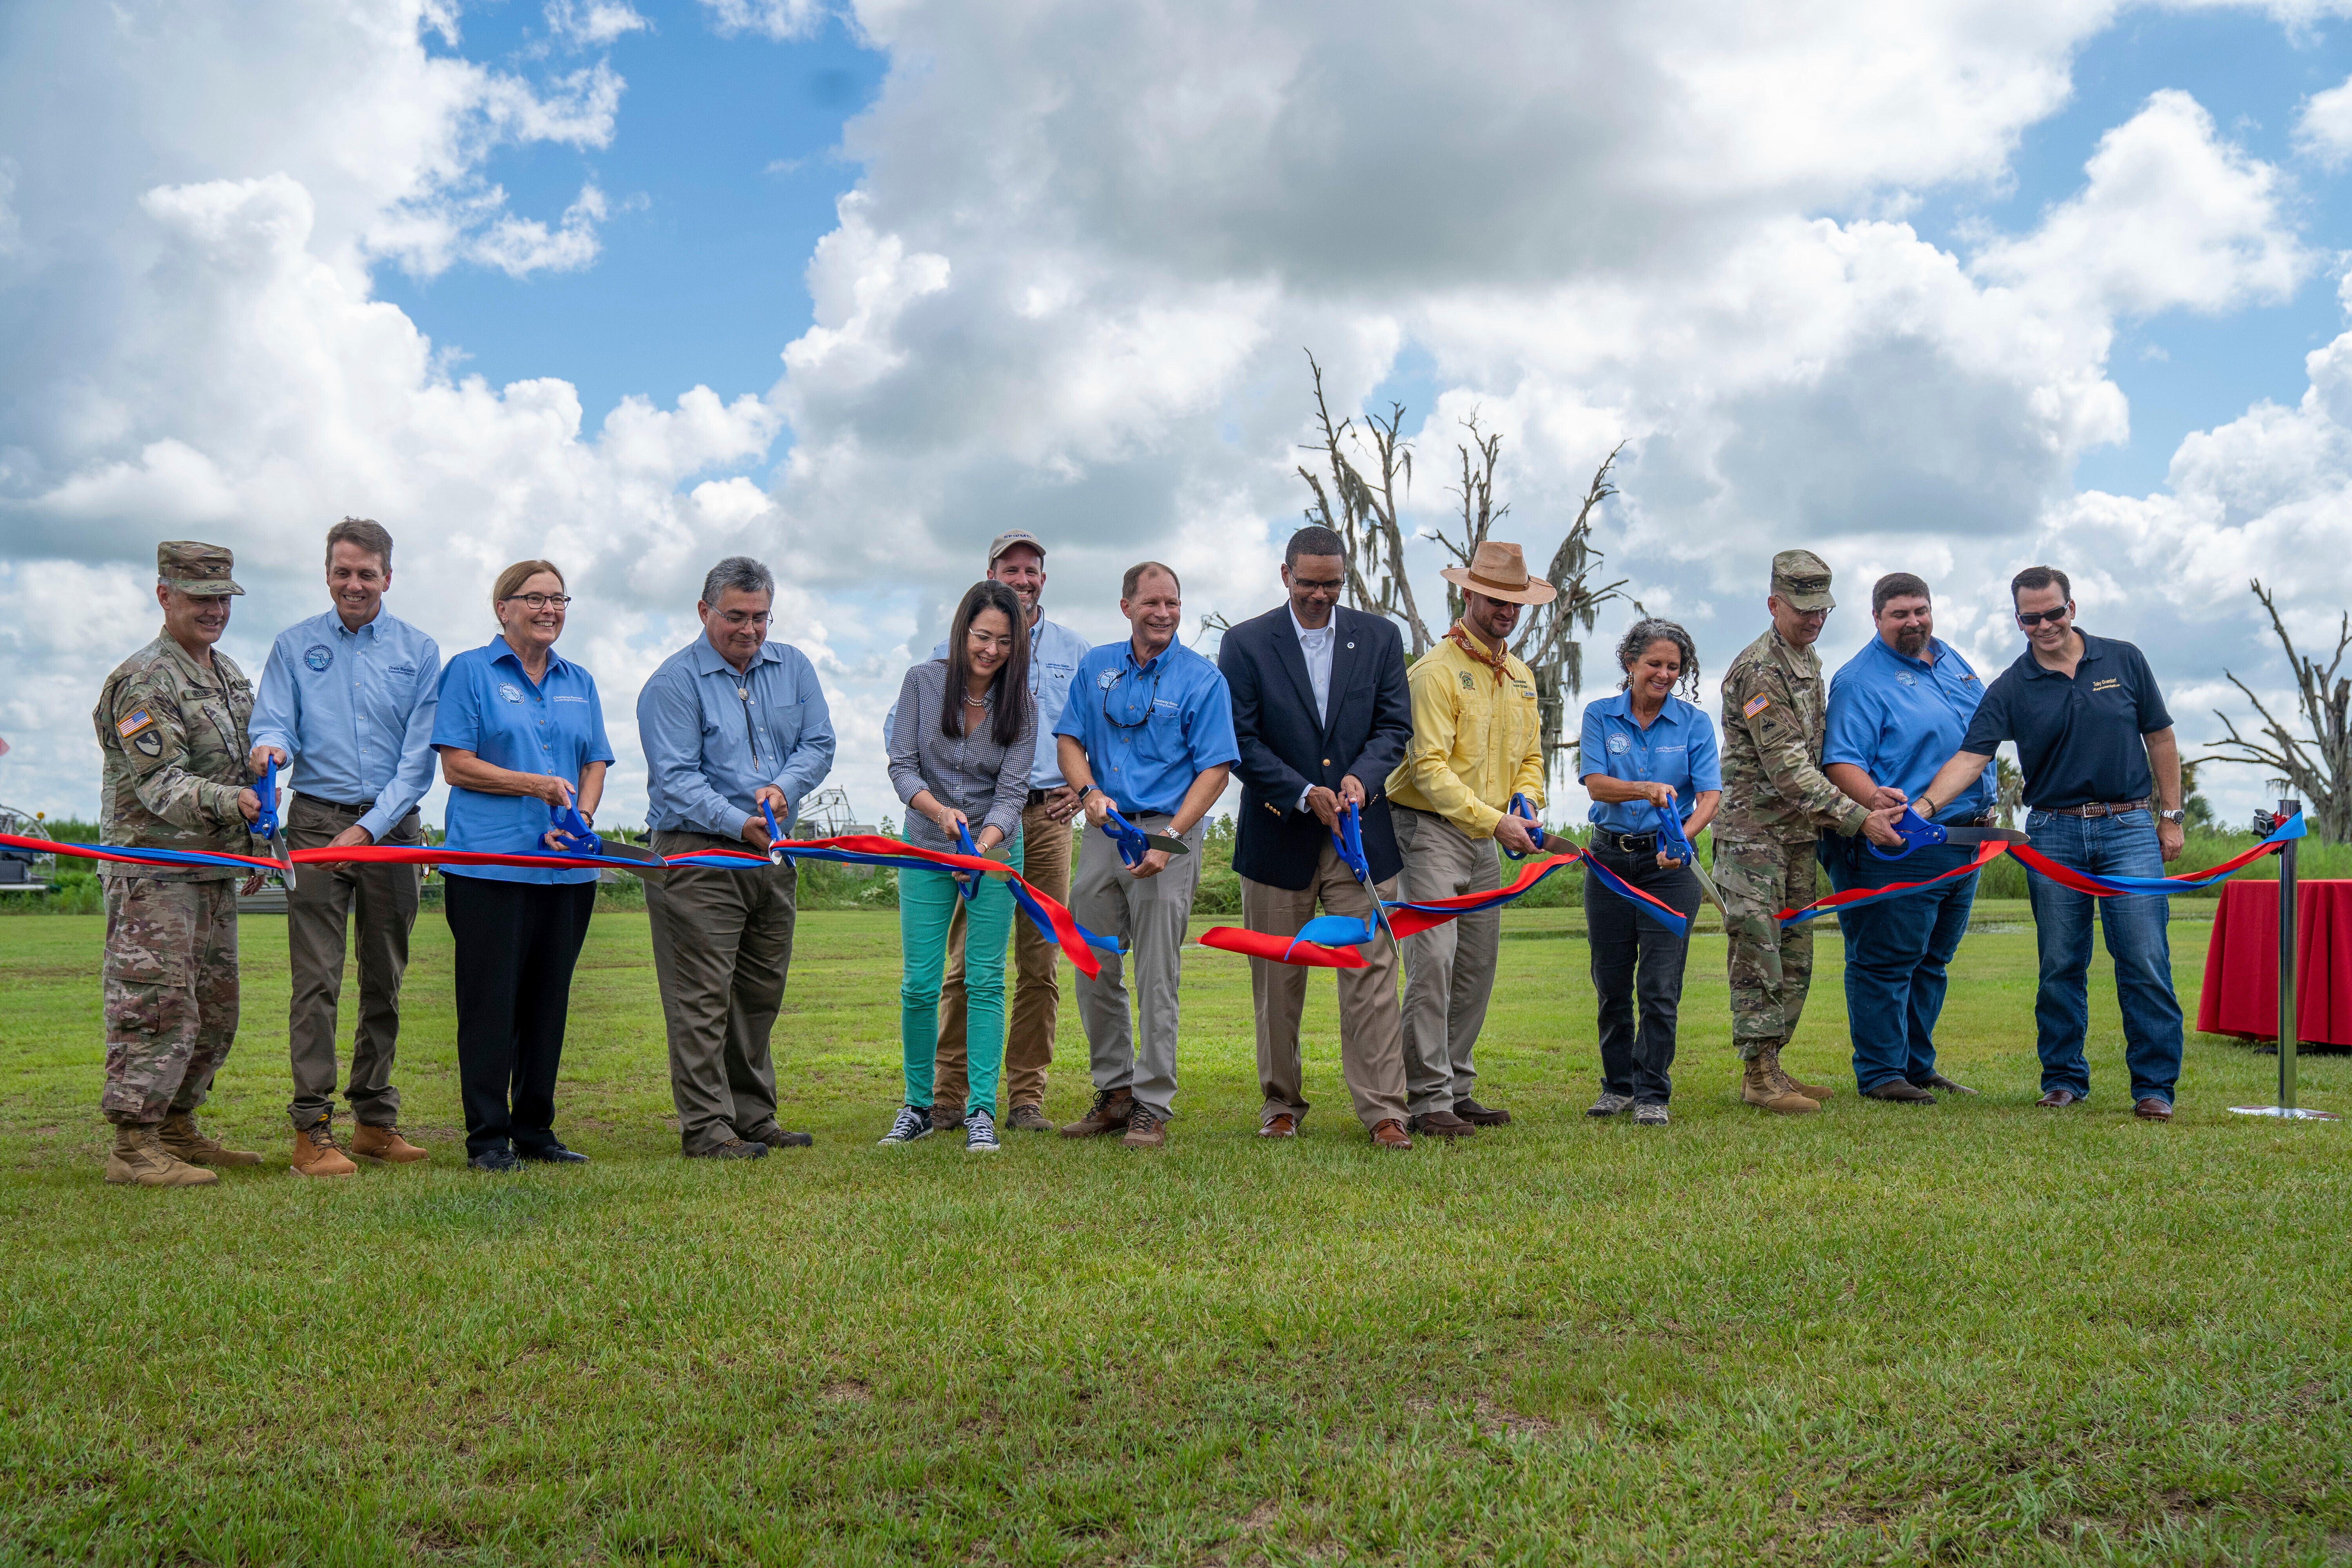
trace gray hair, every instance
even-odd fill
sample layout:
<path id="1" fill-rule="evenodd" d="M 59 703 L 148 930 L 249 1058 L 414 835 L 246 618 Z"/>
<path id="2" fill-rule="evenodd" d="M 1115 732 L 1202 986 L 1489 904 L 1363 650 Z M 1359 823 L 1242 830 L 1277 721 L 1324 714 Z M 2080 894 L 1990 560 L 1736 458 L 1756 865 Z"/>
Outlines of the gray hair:
<path id="1" fill-rule="evenodd" d="M 772 600 L 775 587 L 773 576 L 766 566 L 751 557 L 737 555 L 722 559 L 706 575 L 700 600 L 707 605 L 716 606 L 724 592 L 730 589 L 740 592 L 765 594 Z"/>
<path id="2" fill-rule="evenodd" d="M 1659 617 L 1645 617 L 1635 622 L 1621 638 L 1616 648 L 1616 659 L 1627 678 L 1621 681 L 1620 690 L 1630 689 L 1630 673 L 1636 660 L 1654 644 L 1661 641 L 1671 642 L 1677 647 L 1682 667 L 1677 685 L 1688 698 L 1697 695 L 1699 670 L 1694 642 L 1685 629 L 1676 623 Z"/>

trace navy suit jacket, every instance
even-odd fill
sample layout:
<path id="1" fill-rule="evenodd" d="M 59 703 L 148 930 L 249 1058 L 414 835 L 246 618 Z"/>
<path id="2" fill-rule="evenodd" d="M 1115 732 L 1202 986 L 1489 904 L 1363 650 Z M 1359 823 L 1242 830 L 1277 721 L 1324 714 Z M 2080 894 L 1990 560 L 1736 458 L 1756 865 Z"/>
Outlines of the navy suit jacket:
<path id="1" fill-rule="evenodd" d="M 1351 773 L 1367 791 L 1361 837 L 1375 882 L 1394 877 L 1402 868 L 1383 785 L 1403 758 L 1412 735 L 1412 710 L 1401 637 L 1392 621 L 1337 606 L 1328 721 L 1316 712 L 1310 679 L 1286 604 L 1227 629 L 1217 659 L 1230 689 L 1244 794 L 1233 865 L 1240 876 L 1263 884 L 1297 890 L 1309 886 L 1330 832 L 1297 801 L 1309 784 L 1336 789 Z"/>

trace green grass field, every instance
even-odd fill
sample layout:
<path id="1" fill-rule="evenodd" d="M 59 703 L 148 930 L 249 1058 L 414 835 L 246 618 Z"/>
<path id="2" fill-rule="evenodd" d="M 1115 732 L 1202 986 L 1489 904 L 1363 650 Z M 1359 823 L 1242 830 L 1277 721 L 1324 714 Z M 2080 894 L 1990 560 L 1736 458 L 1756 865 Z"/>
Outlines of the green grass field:
<path id="1" fill-rule="evenodd" d="M 2021 906 L 1984 904 L 1944 1022 L 1945 1067 L 1985 1094 L 1919 1109 L 1853 1097 L 1832 927 L 1795 1065 L 1846 1090 L 1818 1117 L 1778 1121 L 1736 1103 L 1718 936 L 1696 941 L 1671 1129 L 1590 1122 L 1594 1031 L 1578 910 L 1514 912 L 1481 1059 L 1482 1095 L 1518 1119 L 1465 1145 L 1377 1156 L 1339 1088 L 1328 975 L 1309 1001 L 1315 1112 L 1297 1143 L 1258 1141 L 1244 961 L 1189 953 L 1180 1119 L 1160 1154 L 1018 1134 L 990 1162 L 945 1139 L 875 1151 L 897 1091 L 895 919 L 850 911 L 805 916 L 778 1048 L 790 1125 L 813 1129 L 817 1148 L 743 1166 L 677 1161 L 644 919 L 600 915 L 577 984 L 558 1127 L 594 1164 L 491 1180 L 461 1168 L 446 927 L 421 921 L 399 1080 L 432 1164 L 316 1184 L 286 1173 L 283 924 L 247 920 L 246 1029 L 206 1120 L 270 1161 L 194 1193 L 103 1186 L 95 919 L 0 921 L 1 1560 L 172 1563 L 1890 1562 L 2321 1563 L 2352 1557 L 2352 1373 L 2346 1370 L 2352 1126 L 2252 1122 L 2223 1108 L 2268 1097 L 2273 1064 L 2233 1041 L 2192 1037 L 2175 1124 L 2131 1120 L 2105 958 L 2094 972 L 2093 1105 L 2060 1115 L 2033 1110 L 2032 936 Z M 1050 1110 L 1072 1116 L 1085 1104 L 1084 1047 L 1067 1004 Z M 2305 1102 L 2352 1110 L 2352 1060 L 2305 1058 Z M 2193 1012 L 2207 904 L 2173 926 L 2177 973 Z"/>

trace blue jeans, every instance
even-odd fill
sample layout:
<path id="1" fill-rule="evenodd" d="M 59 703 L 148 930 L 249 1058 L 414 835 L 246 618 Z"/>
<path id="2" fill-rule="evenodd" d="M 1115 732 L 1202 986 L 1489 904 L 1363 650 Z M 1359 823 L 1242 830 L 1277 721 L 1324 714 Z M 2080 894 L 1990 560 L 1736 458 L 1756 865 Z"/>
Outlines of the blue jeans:
<path id="1" fill-rule="evenodd" d="M 2183 1014 L 2173 989 L 2168 948 L 2168 898 L 2158 894 L 2097 899 L 2065 889 L 2040 876 L 2029 876 L 2029 889 L 2037 929 L 2041 976 L 2035 1010 L 2042 1091 L 2063 1089 L 2087 1097 L 2090 1080 L 2084 1048 L 2088 1025 L 2087 973 L 2092 953 L 2094 904 L 2114 966 L 2133 1098 L 2173 1101 L 2183 1050 Z M 2144 810 L 2105 818 L 2079 818 L 2035 811 L 2025 824 L 2033 847 L 2059 864 L 2084 873 L 2154 877 L 2166 874 L 2153 817 Z"/>
<path id="2" fill-rule="evenodd" d="M 1972 873 L 1931 889 L 1838 913 L 1844 949 L 1844 981 L 1853 1070 L 1862 1092 L 1898 1079 L 1925 1087 L 1937 1073 L 1933 1033 L 1946 997 L 1948 967 L 1966 933 L 1979 876 Z M 1863 837 L 1823 839 L 1822 855 L 1833 887 L 1840 891 L 1924 880 L 1969 862 L 1974 848 L 1948 845 L 1919 849 L 1894 861 L 1869 854 Z"/>
<path id="3" fill-rule="evenodd" d="M 961 897 L 955 879 L 941 872 L 906 870 L 899 873 L 898 889 L 904 968 L 901 985 L 902 1047 L 907 1104 L 927 1109 L 932 1106 L 939 1004 L 950 923 Z M 1004 960 L 1017 909 L 1006 881 L 983 876 L 972 898 L 965 906 L 965 956 L 964 970 L 967 1073 L 966 1114 L 983 1110 L 994 1117 L 1005 1030 Z M 1023 867 L 1022 837 L 1017 833 L 1010 846 L 1013 868 Z"/>

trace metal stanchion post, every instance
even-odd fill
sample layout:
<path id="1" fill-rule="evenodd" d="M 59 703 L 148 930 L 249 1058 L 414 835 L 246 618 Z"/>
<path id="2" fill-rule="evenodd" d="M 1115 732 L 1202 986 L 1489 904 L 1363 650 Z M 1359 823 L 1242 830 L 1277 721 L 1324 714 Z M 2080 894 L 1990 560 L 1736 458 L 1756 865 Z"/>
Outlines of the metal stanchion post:
<path id="1" fill-rule="evenodd" d="M 2296 1056 L 2298 1027 L 2296 969 L 2296 858 L 2297 840 L 2288 839 L 2279 847 L 2277 937 L 2278 1100 L 2274 1105 L 2231 1107 L 2237 1113 L 2295 1120 L 2337 1121 L 2334 1113 L 2299 1109 L 2296 1104 Z M 2278 801 L 2275 822 L 2284 822 L 2302 809 L 2299 802 L 2290 798 Z"/>

